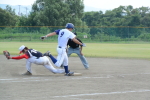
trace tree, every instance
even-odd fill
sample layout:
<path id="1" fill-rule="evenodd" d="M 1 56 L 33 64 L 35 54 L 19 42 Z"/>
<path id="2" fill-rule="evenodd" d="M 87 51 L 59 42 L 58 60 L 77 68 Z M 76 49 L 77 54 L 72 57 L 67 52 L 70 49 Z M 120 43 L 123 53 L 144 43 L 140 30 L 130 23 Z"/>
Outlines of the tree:
<path id="1" fill-rule="evenodd" d="M 15 9 L 12 9 L 11 6 L 7 5 L 5 10 L 11 14 L 12 16 L 17 15 L 15 13 Z"/>
<path id="2" fill-rule="evenodd" d="M 96 11 L 98 12 L 91 11 L 93 12 L 85 12 L 84 17 L 83 16 L 82 21 L 85 21 L 88 26 L 95 26 L 103 24 L 102 23 L 102 19 L 104 16 L 103 17 L 103 12 L 101 11 Z"/>
<path id="3" fill-rule="evenodd" d="M 150 8 L 146 7 L 140 7 L 139 10 L 141 17 L 143 17 L 148 13 L 150 13 Z"/>
<path id="4" fill-rule="evenodd" d="M 146 14 L 141 20 L 141 24 L 146 27 L 150 27 L 150 13 Z"/>
<path id="5" fill-rule="evenodd" d="M 76 25 L 81 25 L 82 22 L 81 19 L 83 16 L 83 12 L 84 14 L 83 9 L 84 8 L 83 1 L 81 0 L 38 0 L 33 4 L 32 9 L 32 13 L 35 13 L 36 15 L 33 19 L 35 22 L 36 20 L 36 25 L 43 26 L 64 26 L 66 23 L 71 22 L 75 24 Z"/>
<path id="6" fill-rule="evenodd" d="M 1 18 L 0 22 L 0 26 L 15 26 L 18 18 L 15 14 L 13 9 L 12 11 L 12 8 L 9 6 L 7 6 L 6 9 L 7 10 L 0 8 L 0 20 Z"/>

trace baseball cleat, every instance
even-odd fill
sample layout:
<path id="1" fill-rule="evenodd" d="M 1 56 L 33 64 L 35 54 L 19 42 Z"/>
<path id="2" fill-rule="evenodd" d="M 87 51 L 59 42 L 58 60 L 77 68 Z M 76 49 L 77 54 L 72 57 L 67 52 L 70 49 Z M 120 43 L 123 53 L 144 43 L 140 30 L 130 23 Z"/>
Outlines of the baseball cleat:
<path id="1" fill-rule="evenodd" d="M 65 76 L 74 76 L 74 72 L 68 72 L 70 73 L 66 73 Z"/>
<path id="2" fill-rule="evenodd" d="M 86 67 L 88 68 L 84 68 L 88 70 L 90 68 Z"/>
<path id="3" fill-rule="evenodd" d="M 65 66 L 62 65 L 59 67 L 63 68 Z"/>
<path id="4" fill-rule="evenodd" d="M 32 73 L 31 73 L 28 71 L 23 74 L 21 75 L 32 75 Z"/>
<path id="5" fill-rule="evenodd" d="M 42 55 L 44 56 L 50 56 L 50 51 L 47 51 L 47 52 Z"/>

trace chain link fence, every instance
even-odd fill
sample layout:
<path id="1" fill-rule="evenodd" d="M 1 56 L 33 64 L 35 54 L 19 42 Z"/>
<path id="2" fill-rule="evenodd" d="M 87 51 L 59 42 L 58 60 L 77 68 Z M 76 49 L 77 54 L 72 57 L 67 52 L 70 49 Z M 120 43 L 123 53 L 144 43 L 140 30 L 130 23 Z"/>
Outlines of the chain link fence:
<path id="1" fill-rule="evenodd" d="M 76 26 L 74 30 L 72 31 L 77 33 L 77 37 L 81 39 L 86 42 L 114 42 L 135 41 L 135 42 L 139 41 L 146 42 L 150 42 L 150 27 L 140 27 L 122 26 L 91 26 L 87 27 L 81 26 Z M 63 26 L 16 26 L 0 26 L 0 41 L 40 41 L 40 37 L 54 31 L 58 29 L 62 29 L 65 27 Z M 48 38 L 47 41 L 50 39 L 52 40 L 50 41 L 57 41 L 57 36 L 55 36 Z"/>

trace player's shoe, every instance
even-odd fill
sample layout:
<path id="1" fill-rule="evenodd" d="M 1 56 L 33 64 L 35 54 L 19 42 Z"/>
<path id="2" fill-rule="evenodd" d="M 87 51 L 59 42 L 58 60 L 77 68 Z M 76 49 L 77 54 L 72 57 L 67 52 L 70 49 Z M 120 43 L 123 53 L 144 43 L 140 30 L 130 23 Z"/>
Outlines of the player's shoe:
<path id="1" fill-rule="evenodd" d="M 87 67 L 84 69 L 88 70 L 90 68 Z"/>
<path id="2" fill-rule="evenodd" d="M 50 51 L 47 51 L 47 52 L 42 55 L 44 56 L 50 56 Z"/>
<path id="3" fill-rule="evenodd" d="M 22 74 L 23 75 L 31 75 L 33 74 L 28 71 Z"/>
<path id="4" fill-rule="evenodd" d="M 65 66 L 62 65 L 59 67 L 63 68 Z"/>
<path id="5" fill-rule="evenodd" d="M 66 73 L 65 76 L 74 76 L 74 72 L 68 72 L 70 73 Z"/>

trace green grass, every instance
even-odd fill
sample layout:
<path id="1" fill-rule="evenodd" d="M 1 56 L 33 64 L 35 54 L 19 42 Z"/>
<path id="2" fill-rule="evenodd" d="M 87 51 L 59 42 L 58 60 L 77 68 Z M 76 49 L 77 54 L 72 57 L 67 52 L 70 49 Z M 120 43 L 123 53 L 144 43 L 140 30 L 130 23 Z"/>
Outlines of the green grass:
<path id="1" fill-rule="evenodd" d="M 103 43 L 86 43 L 86 47 L 83 47 L 83 54 L 87 57 L 102 57 L 119 58 L 127 58 L 144 59 L 150 59 L 150 44 L 123 44 Z M 51 51 L 53 55 L 57 55 L 56 46 L 57 48 L 57 43 L 43 42 L 11 42 L 0 42 L 0 54 L 2 54 L 2 51 L 7 50 L 13 55 L 18 55 L 19 50 L 17 49 L 22 45 L 24 45 L 30 48 L 32 48 L 42 52 L 43 53 L 49 50 Z M 74 56 L 76 56 L 76 54 L 71 55 Z"/>
<path id="2" fill-rule="evenodd" d="M 108 57 L 123 58 L 136 58 L 149 59 L 150 57 L 149 53 L 150 51 L 150 45 L 148 44 L 97 44 L 99 43 L 95 44 L 89 44 L 91 43 L 87 44 L 87 45 L 91 46 L 86 48 L 88 49 L 84 50 L 86 51 L 85 53 L 91 52 L 90 55 L 87 55 L 89 56 L 92 55 L 90 56 L 103 57 Z"/>

